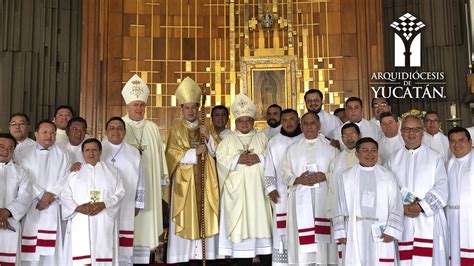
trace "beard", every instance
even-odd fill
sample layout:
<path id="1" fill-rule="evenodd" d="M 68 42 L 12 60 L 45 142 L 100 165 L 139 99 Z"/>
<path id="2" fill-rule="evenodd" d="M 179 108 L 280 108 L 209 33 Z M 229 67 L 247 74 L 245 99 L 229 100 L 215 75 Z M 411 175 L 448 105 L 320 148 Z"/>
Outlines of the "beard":
<path id="1" fill-rule="evenodd" d="M 274 120 L 276 119 L 270 119 L 266 121 L 268 122 L 267 123 L 270 127 L 275 128 L 279 126 L 281 122 L 279 121 Z"/>

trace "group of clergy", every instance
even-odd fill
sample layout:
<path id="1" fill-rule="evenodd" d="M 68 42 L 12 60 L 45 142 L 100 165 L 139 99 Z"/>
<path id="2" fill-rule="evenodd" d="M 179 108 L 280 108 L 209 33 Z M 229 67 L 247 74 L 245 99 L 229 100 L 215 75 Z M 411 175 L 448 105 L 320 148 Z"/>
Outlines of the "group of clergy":
<path id="1" fill-rule="evenodd" d="M 299 117 L 298 112 L 272 104 L 267 109 L 267 128 L 260 132 L 254 128 L 256 105 L 243 93 L 236 96 L 230 109 L 235 120 L 235 131 L 228 130 L 229 110 L 221 104 L 212 108 L 210 126 L 205 125 L 201 87 L 188 76 L 179 83 L 175 95 L 182 114 L 170 130 L 166 146 L 162 142 L 158 125 L 144 118 L 149 89 L 140 76 L 134 75 L 121 90 L 128 113 L 123 117 L 112 117 L 106 122 L 104 139 L 100 141 L 86 134 L 87 124 L 85 119 L 75 116 L 72 108 L 65 105 L 57 107 L 54 121 L 42 120 L 35 127 L 35 140 L 28 138 L 29 118 L 21 112 L 10 116 L 9 133 L 0 133 L 0 265 L 118 265 L 147 264 L 154 261 L 153 255 L 163 232 L 163 200 L 169 208 L 169 221 L 166 259 L 168 263 L 185 263 L 195 260 L 205 260 L 209 263 L 223 263 L 219 259 L 231 258 L 233 265 L 251 265 L 255 259 L 264 265 L 474 265 L 474 159 L 471 136 L 467 128 L 455 127 L 445 136 L 440 130 L 440 116 L 435 112 L 428 112 L 423 118 L 409 114 L 401 120 L 393 112 L 387 99 L 376 97 L 372 100 L 373 120 L 363 119 L 363 101 L 356 97 L 347 98 L 344 109 L 332 114 L 323 110 L 323 93 L 315 88 L 306 92 L 304 98 L 308 112 Z"/>

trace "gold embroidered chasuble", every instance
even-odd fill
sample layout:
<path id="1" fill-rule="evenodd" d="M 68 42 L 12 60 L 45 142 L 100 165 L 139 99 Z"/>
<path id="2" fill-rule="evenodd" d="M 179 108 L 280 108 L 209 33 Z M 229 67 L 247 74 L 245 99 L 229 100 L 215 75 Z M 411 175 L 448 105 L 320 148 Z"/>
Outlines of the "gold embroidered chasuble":
<path id="1" fill-rule="evenodd" d="M 165 150 L 168 168 L 174 181 L 165 188 L 164 195 L 164 199 L 169 205 L 171 202 L 171 193 L 173 193 L 173 203 L 171 213 L 173 221 L 176 225 L 176 235 L 186 239 L 192 239 L 196 240 L 201 238 L 201 180 L 200 157 L 197 164 L 180 164 L 181 160 L 188 150 L 197 146 L 200 139 L 199 126 L 193 129 L 186 127 L 186 122 L 180 118 L 170 131 L 166 151 Z M 209 237 L 218 234 L 219 189 L 215 161 L 213 157 L 208 153 L 206 153 L 204 169 L 205 183 L 205 199 L 204 204 L 205 214 L 205 237 Z"/>

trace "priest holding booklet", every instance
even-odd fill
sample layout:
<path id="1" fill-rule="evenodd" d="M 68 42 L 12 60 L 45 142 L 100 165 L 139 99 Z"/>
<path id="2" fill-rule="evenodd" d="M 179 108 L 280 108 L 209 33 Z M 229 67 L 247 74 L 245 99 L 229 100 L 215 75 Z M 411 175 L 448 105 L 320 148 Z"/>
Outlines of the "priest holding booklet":
<path id="1" fill-rule="evenodd" d="M 62 265 L 82 264 L 82 265 L 103 263 L 110 264 L 118 264 L 118 216 L 120 209 L 120 203 L 125 194 L 125 190 L 117 169 L 111 165 L 100 160 L 102 145 L 97 139 L 93 138 L 83 142 L 82 149 L 85 163 L 78 172 L 72 172 L 68 177 L 68 181 L 60 196 L 62 204 L 62 215 L 68 222 L 64 246 L 64 256 Z"/>

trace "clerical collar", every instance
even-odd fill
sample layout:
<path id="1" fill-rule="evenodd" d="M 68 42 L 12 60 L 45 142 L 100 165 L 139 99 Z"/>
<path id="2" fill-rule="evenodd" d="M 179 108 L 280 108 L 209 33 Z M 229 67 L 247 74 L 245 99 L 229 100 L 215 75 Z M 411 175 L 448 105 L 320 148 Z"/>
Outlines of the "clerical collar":
<path id="1" fill-rule="evenodd" d="M 118 144 L 114 144 L 109 141 L 108 142 L 113 148 L 117 148 L 122 147 L 120 146 L 124 143 L 123 142 Z"/>
<path id="2" fill-rule="evenodd" d="M 318 138 L 317 137 L 313 139 L 309 139 L 305 138 L 306 142 L 309 143 L 315 143 L 316 142 Z"/>
<path id="3" fill-rule="evenodd" d="M 290 133 L 286 132 L 283 127 L 281 128 L 280 133 L 284 136 L 292 138 L 297 136 L 301 134 L 302 132 L 300 128 L 300 125 L 298 125 L 295 131 Z"/>
<path id="4" fill-rule="evenodd" d="M 52 146 L 51 146 L 48 148 L 44 148 L 41 144 L 37 143 L 36 149 L 39 150 L 50 150 Z"/>
<path id="5" fill-rule="evenodd" d="M 351 122 L 357 124 L 359 126 L 362 121 L 362 119 L 356 122 Z"/>
<path id="6" fill-rule="evenodd" d="M 95 166 L 91 164 L 87 163 L 85 163 L 86 166 L 90 168 L 94 168 L 101 165 L 101 161 L 98 161 Z"/>
<path id="7" fill-rule="evenodd" d="M 373 171 L 375 167 L 375 165 L 373 166 L 368 167 L 370 166 L 363 166 L 363 165 L 359 163 L 360 167 L 361 170 L 366 171 Z"/>
<path id="8" fill-rule="evenodd" d="M 193 122 L 188 121 L 184 119 L 186 124 L 186 127 L 193 129 L 199 126 L 199 120 L 197 119 Z"/>
<path id="9" fill-rule="evenodd" d="M 412 151 L 417 152 L 421 146 L 421 143 L 418 147 L 411 149 L 405 146 L 405 149 L 409 151 Z"/>
<path id="10" fill-rule="evenodd" d="M 0 166 L 3 166 L 1 167 L 8 165 L 11 160 L 5 163 L 1 162 L 0 161 Z"/>

